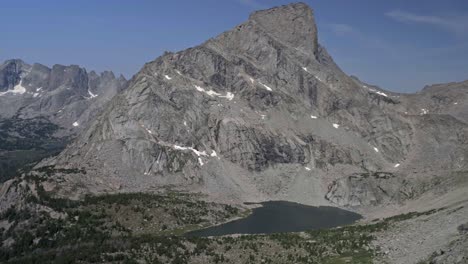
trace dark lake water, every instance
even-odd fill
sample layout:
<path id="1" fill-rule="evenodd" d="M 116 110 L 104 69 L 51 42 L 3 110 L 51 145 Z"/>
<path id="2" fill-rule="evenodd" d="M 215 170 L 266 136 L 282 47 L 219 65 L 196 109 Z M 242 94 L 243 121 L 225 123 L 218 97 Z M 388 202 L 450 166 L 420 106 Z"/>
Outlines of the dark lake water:
<path id="1" fill-rule="evenodd" d="M 296 232 L 308 230 L 331 228 L 351 224 L 360 219 L 361 215 L 353 212 L 334 207 L 323 206 L 317 207 L 304 205 L 296 203 L 283 201 L 271 201 L 260 203 L 264 206 L 253 209 L 253 212 L 248 217 L 230 222 L 224 224 L 190 232 L 185 235 L 190 236 L 219 236 L 231 234 L 263 234 L 287 232 Z"/>

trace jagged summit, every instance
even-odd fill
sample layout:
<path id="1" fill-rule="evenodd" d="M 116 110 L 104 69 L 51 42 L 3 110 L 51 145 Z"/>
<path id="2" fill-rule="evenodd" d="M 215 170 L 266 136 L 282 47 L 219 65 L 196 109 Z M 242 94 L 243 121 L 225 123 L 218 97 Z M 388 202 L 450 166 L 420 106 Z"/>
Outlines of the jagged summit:
<path id="1" fill-rule="evenodd" d="M 468 82 L 435 85 L 415 94 L 393 93 L 346 75 L 318 43 L 312 10 L 302 2 L 253 13 L 249 20 L 195 47 L 177 52 L 167 52 L 145 66 L 130 79 L 127 89 L 119 90 L 122 77 L 116 78 L 111 72 L 89 73 L 78 67 L 55 66 L 51 69 L 35 65 L 30 69 L 20 67 L 18 62 L 0 68 L 0 77 L 7 75 L 8 91 L 0 92 L 0 116 L 8 111 L 8 106 L 27 106 L 12 112 L 12 120 L 0 121 L 0 144 L 0 164 L 0 182 L 2 163 L 9 167 L 11 162 L 3 157 L 2 147 L 9 151 L 12 142 L 29 142 L 37 133 L 48 140 L 34 143 L 40 148 L 54 145 L 47 138 L 54 130 L 43 120 L 20 118 L 40 114 L 80 134 L 57 156 L 43 160 L 31 171 L 0 184 L 0 228 L 4 229 L 2 248 L 12 248 L 3 255 L 15 262 L 56 259 L 54 252 L 68 252 L 84 263 L 80 249 L 101 253 L 88 258 L 92 262 L 125 260 L 163 262 L 177 261 L 192 263 L 265 261 L 277 263 L 302 262 L 327 263 L 331 261 L 367 262 L 384 263 L 421 263 L 421 254 L 444 258 L 451 264 L 460 250 L 466 251 L 468 173 Z M 290 249 L 283 251 L 277 238 L 266 235 L 251 238 L 267 246 L 247 252 L 241 241 L 212 240 L 158 239 L 197 226 L 202 227 L 211 214 L 223 217 L 207 203 L 199 203 L 195 197 L 213 202 L 231 204 L 222 208 L 232 216 L 233 208 L 246 202 L 283 200 L 315 205 L 339 206 L 358 211 L 365 216 L 359 228 L 352 227 L 319 234 L 319 243 L 309 243 L 317 233 L 305 231 Z M 228 243 L 237 253 L 250 258 L 238 258 L 227 247 Z M 457 227 L 464 241 L 454 240 Z M 68 200 L 87 197 L 83 203 Z M 226 259 L 215 251 L 216 247 L 225 253 Z M 406 214 L 380 221 L 385 216 Z M 50 222 L 43 217 L 48 215 L 55 220 Z M 106 247 L 117 241 L 119 247 Z"/>
<path id="2" fill-rule="evenodd" d="M 42 164 L 68 168 L 80 168 L 88 173 L 81 175 L 56 175 L 66 179 L 55 186 L 57 193 L 69 194 L 70 190 L 89 192 L 116 191 L 122 192 L 151 191 L 168 188 L 207 193 L 208 197 L 236 201 L 274 199 L 316 204 L 337 204 L 347 206 L 375 205 L 402 201 L 408 197 L 394 190 L 409 188 L 410 196 L 417 197 L 417 184 L 406 180 L 408 170 L 419 181 L 426 181 L 448 166 L 468 167 L 466 163 L 455 159 L 458 153 L 465 153 L 463 160 L 468 160 L 467 145 L 456 141 L 445 142 L 444 151 L 435 151 L 433 142 L 441 135 L 448 138 L 458 138 L 457 131 L 465 129 L 467 125 L 452 118 L 443 126 L 451 128 L 441 131 L 441 115 L 463 115 L 462 102 L 449 102 L 436 108 L 415 96 L 394 94 L 351 78 L 341 71 L 323 47 L 319 46 L 312 10 L 306 4 L 298 3 L 253 13 L 248 21 L 193 48 L 173 53 L 167 53 L 144 66 L 131 80 L 128 88 L 112 100 L 94 123 L 71 145 L 57 157 Z M 358 175 L 372 175 L 371 180 L 365 181 Z M 386 172 L 382 176 L 373 172 Z"/>
<path id="3" fill-rule="evenodd" d="M 26 64 L 22 59 L 16 58 L 14 59 L 10 59 L 6 60 L 3 62 L 3 66 L 5 66 L 12 65 L 12 64 L 20 66 L 20 65 L 24 65 Z"/>
<path id="4" fill-rule="evenodd" d="M 10 59 L 12 60 L 7 60 L 2 64 L 0 64 L 0 92 L 4 92 L 14 88 L 14 87 L 17 83 L 20 77 L 20 76 L 24 70 L 27 70 L 31 67 L 22 61 L 23 60 L 17 59 Z"/>
<path id="5" fill-rule="evenodd" d="M 90 117 L 95 115 L 86 112 L 95 111 L 91 105 L 100 106 L 122 90 L 126 83 L 126 79 L 116 78 L 112 72 L 106 71 L 98 75 L 93 72 L 88 73 L 85 69 L 77 65 L 68 66 L 56 64 L 50 68 L 44 65 L 37 63 L 30 65 L 19 59 L 12 59 L 0 64 L 0 102 L 1 106 L 0 119 L 18 116 L 25 118 L 45 117 L 65 128 L 78 129 L 71 124 L 75 122 L 85 124 Z M 95 100 L 100 102 L 95 104 Z"/>
<path id="6" fill-rule="evenodd" d="M 318 42 L 317 29 L 312 9 L 307 4 L 300 2 L 255 12 L 250 15 L 249 20 L 255 21 L 265 29 L 269 33 L 276 38 L 297 48 L 307 53 L 316 55 L 318 51 Z"/>
<path id="7" fill-rule="evenodd" d="M 123 77 L 116 78 L 112 72 L 105 71 L 99 75 L 93 72 L 88 73 L 85 69 L 76 65 L 66 66 L 57 64 L 50 68 L 44 65 L 37 63 L 30 65 L 19 59 L 13 59 L 0 64 L 0 183 L 15 174 L 17 169 L 28 163 L 37 162 L 43 158 L 59 151 L 87 125 L 101 111 L 103 106 L 116 94 L 125 88 L 127 82 Z M 18 153 L 24 153 L 27 158 L 18 159 Z"/>

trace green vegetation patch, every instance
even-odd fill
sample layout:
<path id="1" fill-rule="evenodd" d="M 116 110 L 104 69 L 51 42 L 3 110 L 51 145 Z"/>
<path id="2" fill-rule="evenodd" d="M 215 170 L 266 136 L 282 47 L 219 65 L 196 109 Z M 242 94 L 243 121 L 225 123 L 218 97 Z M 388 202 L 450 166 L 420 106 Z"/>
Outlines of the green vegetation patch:
<path id="1" fill-rule="evenodd" d="M 3 182 L 18 174 L 19 170 L 28 170 L 41 159 L 58 154 L 65 146 L 68 142 L 70 138 L 62 138 L 54 136 L 60 127 L 52 123 L 47 119 L 43 117 L 28 119 L 14 117 L 9 119 L 0 119 L 0 182 Z"/>
<path id="2" fill-rule="evenodd" d="M 29 197 L 28 204 L 30 208 L 17 209 L 11 208 L 0 216 L 0 223 L 9 228 L 2 229 L 2 246 L 0 252 L 0 262 L 15 263 L 179 263 L 323 263 L 328 264 L 351 263 L 370 263 L 379 252 L 371 245 L 376 233 L 388 228 L 394 223 L 421 216 L 433 214 L 438 211 L 414 212 L 376 221 L 367 225 L 358 224 L 339 228 L 293 233 L 285 233 L 262 235 L 244 235 L 207 238 L 182 236 L 185 232 L 211 225 L 217 224 L 242 215 L 248 211 L 233 206 L 203 201 L 199 195 L 171 192 L 163 194 L 130 193 L 89 196 L 80 201 L 75 201 L 53 197 L 42 189 L 39 180 L 36 189 L 38 195 Z"/>
<path id="3" fill-rule="evenodd" d="M 81 201 L 76 201 L 52 197 L 38 184 L 36 188 L 38 196 L 29 196 L 27 203 L 32 207 L 21 210 L 11 208 L 0 216 L 0 221 L 4 221 L 12 225 L 6 230 L 2 229 L 2 247 L 0 253 L 0 261 L 15 260 L 27 261 L 32 256 L 42 259 L 46 251 L 49 257 L 61 259 L 62 255 L 75 254 L 73 249 L 87 250 L 89 245 L 95 245 L 88 250 L 93 251 L 96 247 L 101 249 L 97 252 L 106 252 L 106 248 L 113 249 L 114 242 L 118 241 L 128 249 L 129 241 L 141 236 L 164 237 L 223 222 L 240 214 L 242 210 L 233 206 L 202 201 L 198 195 L 178 193 L 156 194 L 138 193 L 122 194 L 111 194 L 99 196 L 88 196 Z M 84 255 L 85 259 L 95 257 L 90 253 Z"/>

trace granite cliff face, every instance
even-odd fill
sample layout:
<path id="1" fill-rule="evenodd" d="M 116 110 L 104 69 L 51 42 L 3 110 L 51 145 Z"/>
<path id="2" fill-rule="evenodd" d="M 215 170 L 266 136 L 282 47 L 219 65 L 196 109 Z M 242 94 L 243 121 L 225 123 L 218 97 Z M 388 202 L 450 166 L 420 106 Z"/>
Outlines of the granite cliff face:
<path id="1" fill-rule="evenodd" d="M 65 144 L 78 134 L 102 109 L 105 104 L 116 94 L 123 90 L 126 84 L 124 77 L 116 78 L 112 72 L 105 72 L 99 75 L 94 72 L 89 73 L 84 69 L 74 65 L 70 66 L 54 65 L 51 69 L 41 64 L 29 65 L 20 60 L 9 60 L 0 65 L 0 182 L 16 174 L 16 169 L 29 163 L 33 164 L 42 158 L 56 154 L 64 148 Z"/>
<path id="2" fill-rule="evenodd" d="M 103 102 L 108 101 L 125 87 L 126 81 L 124 77 L 116 78 L 112 72 L 104 72 L 99 75 L 93 71 L 89 73 L 84 69 L 76 65 L 67 66 L 59 65 L 54 65 L 51 69 L 40 64 L 29 65 L 20 60 L 9 60 L 0 65 L 0 102 L 2 106 L 0 116 L 4 119 L 16 116 L 20 118 L 32 118 L 44 115 L 54 123 L 66 128 L 73 128 L 73 122 L 85 123 L 89 120 L 90 105 L 102 105 Z"/>
<path id="3" fill-rule="evenodd" d="M 87 174 L 77 175 L 55 174 L 61 183 L 51 188 L 63 193 L 80 185 L 83 192 L 121 191 L 148 191 L 171 188 L 206 193 L 213 198 L 237 201 L 282 199 L 314 204 L 336 204 L 344 206 L 362 206 L 401 202 L 418 197 L 439 183 L 452 189 L 454 179 L 450 174 L 467 170 L 467 148 L 466 97 L 468 90 L 466 83 L 427 88 L 416 94 L 395 94 L 362 82 L 342 72 L 324 48 L 320 46 L 312 11 L 306 4 L 298 3 L 253 13 L 248 21 L 198 46 L 175 53 L 167 53 L 144 66 L 129 83 L 129 88 L 114 98 L 102 113 L 82 134 L 78 139 L 56 158 L 41 164 L 59 167 L 84 169 Z"/>
<path id="4" fill-rule="evenodd" d="M 312 10 L 306 4 L 298 3 L 253 13 L 246 22 L 198 46 L 175 53 L 168 53 L 145 65 L 128 83 L 108 72 L 99 75 L 76 66 L 55 66 L 51 69 L 38 64 L 28 65 L 18 60 L 7 61 L 0 68 L 0 216 L 1 244 L 0 259 L 17 263 L 77 260 L 86 263 L 121 261 L 170 263 L 243 263 L 248 262 L 293 263 L 466 263 L 468 213 L 468 82 L 431 85 L 414 94 L 392 93 L 343 73 L 319 42 Z M 185 230 L 218 224 L 246 214 L 244 201 L 287 200 L 307 204 L 346 207 L 365 216 L 358 225 L 319 231 L 243 237 L 194 239 L 177 235 Z M 19 163 L 31 163 L 50 155 L 30 170 L 5 177 L 2 168 Z M 68 140 L 75 138 L 63 151 Z"/>

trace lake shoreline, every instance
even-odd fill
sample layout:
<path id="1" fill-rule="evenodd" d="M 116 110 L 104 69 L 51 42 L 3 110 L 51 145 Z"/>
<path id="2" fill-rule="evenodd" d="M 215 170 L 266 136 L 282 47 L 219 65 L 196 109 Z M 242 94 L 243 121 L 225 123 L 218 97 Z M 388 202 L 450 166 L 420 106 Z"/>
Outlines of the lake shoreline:
<path id="1" fill-rule="evenodd" d="M 241 216 L 219 224 L 185 233 L 184 236 L 204 237 L 234 235 L 265 234 L 295 232 L 299 232 L 320 229 L 327 229 L 352 224 L 364 218 L 363 216 L 357 213 L 337 207 L 325 206 L 311 206 L 289 201 L 268 201 L 264 202 L 246 202 L 245 205 L 249 206 L 256 205 L 255 207 L 247 209 L 250 213 L 244 217 Z"/>

